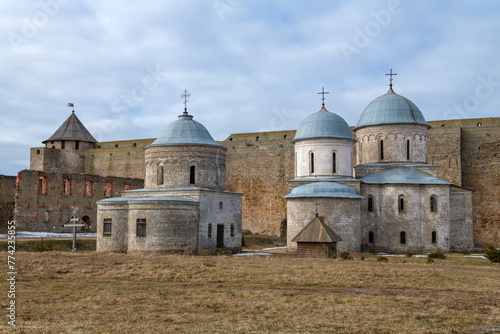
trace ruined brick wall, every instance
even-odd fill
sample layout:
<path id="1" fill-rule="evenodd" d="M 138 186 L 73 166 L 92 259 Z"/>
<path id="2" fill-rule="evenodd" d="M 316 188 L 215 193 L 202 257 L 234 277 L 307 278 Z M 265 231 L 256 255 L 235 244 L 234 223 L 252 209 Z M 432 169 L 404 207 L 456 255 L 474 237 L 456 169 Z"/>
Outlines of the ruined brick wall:
<path id="1" fill-rule="evenodd" d="M 291 142 L 296 131 L 279 131 L 275 132 L 234 134 L 220 143 L 227 148 L 226 159 L 226 190 L 243 193 L 242 212 L 243 229 L 247 229 L 255 233 L 261 233 L 273 235 L 280 235 L 280 225 L 286 218 L 286 201 L 281 197 L 287 194 L 287 180 L 294 179 L 294 148 Z"/>
<path id="2" fill-rule="evenodd" d="M 133 178 L 144 179 L 145 171 L 144 167 L 145 165 L 144 147 L 152 143 L 156 139 L 141 139 L 139 140 L 131 140 L 121 141 L 103 142 L 99 143 L 97 148 L 87 150 L 85 169 L 85 173 L 95 175 L 106 177 L 110 176 L 114 177 Z"/>
<path id="3" fill-rule="evenodd" d="M 88 217 L 86 222 L 93 227 L 89 230 L 95 233 L 96 221 L 96 201 L 108 197 L 117 197 L 126 189 L 136 189 L 144 187 L 142 179 L 109 178 L 99 177 L 94 175 L 76 174 L 50 173 L 35 171 L 24 170 L 18 173 L 16 190 L 14 216 L 19 230 L 54 232 L 69 232 L 61 226 L 75 213 L 79 218 Z"/>
<path id="4" fill-rule="evenodd" d="M 14 215 L 14 206 L 15 204 L 14 199 L 15 191 L 16 177 L 12 176 L 0 175 L 0 231 L 5 232 L 9 220 L 13 219 Z"/>

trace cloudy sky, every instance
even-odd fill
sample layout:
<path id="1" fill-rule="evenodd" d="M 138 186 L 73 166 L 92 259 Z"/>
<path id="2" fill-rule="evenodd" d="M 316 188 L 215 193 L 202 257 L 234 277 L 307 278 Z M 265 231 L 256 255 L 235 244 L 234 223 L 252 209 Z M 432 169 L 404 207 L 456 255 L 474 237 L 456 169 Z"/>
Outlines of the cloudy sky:
<path id="1" fill-rule="evenodd" d="M 394 91 L 412 100 L 420 108 L 427 120 L 500 116 L 500 3 L 496 0 L 471 1 L 459 0 L 437 1 L 385 0 L 381 1 L 283 0 L 170 0 L 126 1 L 27 0 L 0 2 L 1 23 L 0 28 L 0 174 L 15 175 L 19 170 L 29 168 L 29 147 L 39 147 L 71 113 L 68 102 L 74 102 L 76 114 L 98 141 L 106 141 L 157 137 L 165 126 L 175 120 L 183 110 L 182 91 L 187 88 L 191 95 L 188 105 L 189 113 L 208 128 L 215 140 L 223 140 L 233 133 L 296 129 L 301 120 L 322 107 L 319 92 L 325 86 L 327 110 L 340 114 L 351 125 L 355 125 L 364 109 L 371 101 L 387 91 L 389 82 L 386 73 L 394 69 Z"/>

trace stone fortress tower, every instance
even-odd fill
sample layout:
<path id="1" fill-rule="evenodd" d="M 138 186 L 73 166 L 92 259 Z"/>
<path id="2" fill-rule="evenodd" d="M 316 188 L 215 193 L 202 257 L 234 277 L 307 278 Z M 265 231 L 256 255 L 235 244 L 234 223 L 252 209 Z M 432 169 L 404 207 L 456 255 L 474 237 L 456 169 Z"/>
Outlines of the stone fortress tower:
<path id="1" fill-rule="evenodd" d="M 472 189 L 457 186 L 438 178 L 439 167 L 427 164 L 427 131 L 430 127 L 416 105 L 406 98 L 393 92 L 391 79 L 389 91 L 368 105 L 354 129 L 356 140 L 352 137 L 350 129 L 341 117 L 322 108 L 319 112 L 308 117 L 300 124 L 294 139 L 296 154 L 296 178 L 288 182 L 291 192 L 287 195 L 288 249 L 296 249 L 297 245 L 292 240 L 313 220 L 316 211 L 324 223 L 343 240 L 338 243 L 339 250 L 420 251 L 452 251 L 473 249 Z M 352 155 L 354 142 L 356 142 L 358 164 L 353 178 L 353 160 Z"/>
<path id="2" fill-rule="evenodd" d="M 106 199 L 97 202 L 97 251 L 141 253 L 182 253 L 187 250 L 208 249 L 214 251 L 221 248 L 237 251 L 241 250 L 241 194 L 225 191 L 225 159 L 226 149 L 215 141 L 204 126 L 193 119 L 186 108 L 178 120 L 167 126 L 156 140 L 145 148 L 145 188 L 122 192 L 122 197 Z M 185 92 L 185 104 L 189 95 Z"/>

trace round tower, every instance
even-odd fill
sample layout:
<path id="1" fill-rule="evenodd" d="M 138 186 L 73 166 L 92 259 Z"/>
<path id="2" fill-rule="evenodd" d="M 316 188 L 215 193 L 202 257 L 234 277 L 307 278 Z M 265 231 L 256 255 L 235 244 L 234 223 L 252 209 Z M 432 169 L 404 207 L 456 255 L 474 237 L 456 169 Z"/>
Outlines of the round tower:
<path id="1" fill-rule="evenodd" d="M 293 141 L 295 148 L 295 178 L 308 177 L 312 177 L 323 178 L 337 176 L 348 177 L 352 177 L 353 173 L 353 147 L 355 140 L 348 125 L 344 119 L 340 116 L 327 110 L 323 104 L 322 108 L 317 112 L 307 117 L 300 123 Z"/>
<path id="2" fill-rule="evenodd" d="M 225 190 L 225 164 L 226 148 L 222 146 L 213 139 L 207 129 L 197 121 L 193 120 L 193 116 L 189 115 L 186 108 L 184 113 L 178 117 L 179 119 L 168 125 L 153 143 L 145 147 L 145 188 L 156 189 L 190 187 L 197 187 L 221 190 Z"/>
<path id="3" fill-rule="evenodd" d="M 388 92 L 371 102 L 364 111 L 358 123 L 354 128 L 357 141 L 357 164 L 388 163 L 427 163 L 427 130 L 431 127 L 425 120 L 421 112 L 415 104 L 408 99 L 394 92 L 391 82 Z"/>

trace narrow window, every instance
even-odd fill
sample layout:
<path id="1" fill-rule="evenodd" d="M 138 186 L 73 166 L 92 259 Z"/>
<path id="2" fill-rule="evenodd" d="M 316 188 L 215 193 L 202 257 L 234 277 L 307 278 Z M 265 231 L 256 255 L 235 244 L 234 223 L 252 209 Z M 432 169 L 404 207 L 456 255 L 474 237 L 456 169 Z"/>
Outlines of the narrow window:
<path id="1" fill-rule="evenodd" d="M 368 203 L 368 208 L 367 208 L 369 212 L 373 212 L 373 196 L 370 195 L 370 197 L 369 195 L 367 199 Z"/>
<path id="2" fill-rule="evenodd" d="M 374 243 L 374 234 L 371 230 L 369 233 L 369 242 L 370 244 Z"/>
<path id="3" fill-rule="evenodd" d="M 40 150 L 39 149 L 36 151 L 38 155 L 39 153 L 40 155 Z"/>
<path id="4" fill-rule="evenodd" d="M 112 181 L 106 181 L 105 186 L 105 197 L 108 198 L 112 197 L 113 189 L 113 185 Z"/>
<path id="5" fill-rule="evenodd" d="M 212 224 L 208 224 L 208 238 L 212 238 Z"/>
<path id="6" fill-rule="evenodd" d="M 437 243 L 437 236 L 436 231 L 433 231 L 431 236 L 432 240 L 433 245 L 434 244 Z"/>
<path id="7" fill-rule="evenodd" d="M 85 187 L 86 196 L 88 197 L 92 197 L 93 193 L 92 195 L 92 181 L 88 180 L 86 180 Z"/>
<path id="8" fill-rule="evenodd" d="M 260 137 L 258 135 L 256 138 L 256 141 L 259 141 L 260 139 Z"/>
<path id="9" fill-rule="evenodd" d="M 190 169 L 190 184 L 195 184 L 195 166 L 191 166 Z"/>
<path id="10" fill-rule="evenodd" d="M 63 191 L 63 195 L 66 196 L 70 196 L 71 194 L 71 180 L 69 179 L 64 179 L 63 187 L 64 187 Z"/>
<path id="11" fill-rule="evenodd" d="M 400 231 L 400 243 L 402 244 L 406 244 L 406 234 L 403 230 L 401 233 Z"/>
<path id="12" fill-rule="evenodd" d="M 110 219 L 104 219 L 103 228 L 103 236 L 111 236 L 111 232 L 112 224 L 111 226 L 112 220 Z"/>
<path id="13" fill-rule="evenodd" d="M 219 204 L 219 209 L 221 209 L 222 211 L 223 207 L 223 203 L 222 200 Z"/>
<path id="14" fill-rule="evenodd" d="M 164 181 L 164 169 L 163 165 L 159 165 L 158 167 L 157 174 L 157 185 L 163 185 Z"/>
<path id="15" fill-rule="evenodd" d="M 115 144 L 115 148 L 118 148 L 118 144 Z"/>
<path id="16" fill-rule="evenodd" d="M 313 174 L 314 172 L 314 154 L 312 151 L 310 154 L 310 173 Z"/>
<path id="17" fill-rule="evenodd" d="M 382 140 L 380 140 L 380 160 L 383 160 L 384 158 L 384 141 Z"/>
<path id="18" fill-rule="evenodd" d="M 79 150 L 79 141 L 77 141 L 79 140 L 75 141 L 75 150 Z"/>
<path id="19" fill-rule="evenodd" d="M 407 160 L 410 160 L 410 140 L 407 140 L 406 145 L 406 150 Z"/>
<path id="20" fill-rule="evenodd" d="M 39 194 L 44 195 L 48 194 L 47 193 L 47 187 L 48 183 L 47 178 L 42 176 L 42 177 L 39 178 Z"/>
<path id="21" fill-rule="evenodd" d="M 133 143 L 133 147 L 137 147 L 137 143 Z"/>
<path id="22" fill-rule="evenodd" d="M 234 224 L 231 224 L 230 227 L 230 237 L 234 237 Z"/>
<path id="23" fill-rule="evenodd" d="M 130 191 L 131 189 L 131 185 L 129 184 L 124 184 L 124 191 Z"/>
<path id="24" fill-rule="evenodd" d="M 434 195 L 430 197 L 430 211 L 433 212 L 437 212 L 437 204 L 436 195 L 435 197 Z"/>
<path id="25" fill-rule="evenodd" d="M 65 149 L 65 142 L 63 139 L 61 142 L 61 149 Z"/>
<path id="26" fill-rule="evenodd" d="M 137 219 L 136 232 L 136 236 L 139 237 L 145 237 L 146 235 L 146 219 Z"/>
<path id="27" fill-rule="evenodd" d="M 400 195 L 402 196 L 399 196 L 398 203 L 398 207 L 400 212 L 404 211 L 405 207 L 403 206 L 405 205 L 404 202 L 404 196 Z"/>
<path id="28" fill-rule="evenodd" d="M 334 151 L 332 156 L 333 160 L 332 166 L 333 170 L 333 174 L 336 174 L 337 170 L 336 172 L 336 154 Z"/>

